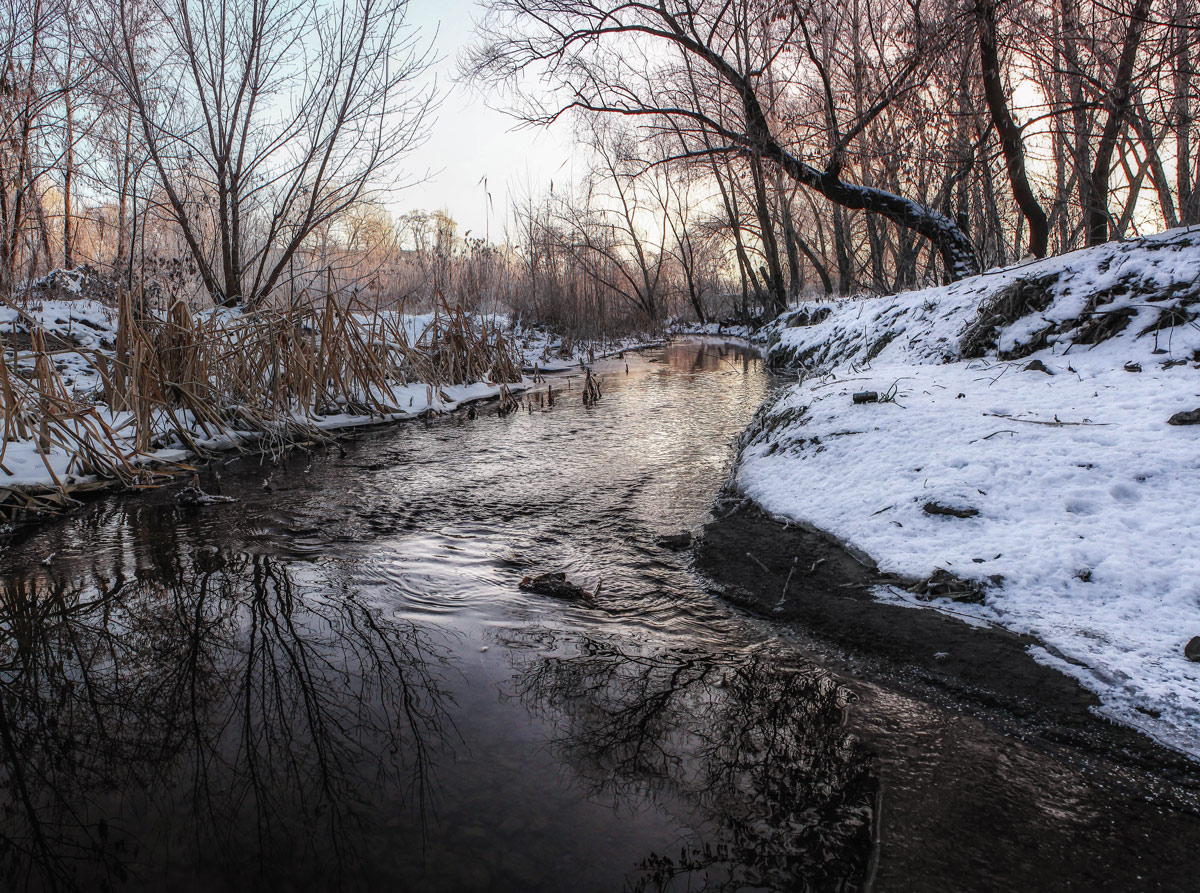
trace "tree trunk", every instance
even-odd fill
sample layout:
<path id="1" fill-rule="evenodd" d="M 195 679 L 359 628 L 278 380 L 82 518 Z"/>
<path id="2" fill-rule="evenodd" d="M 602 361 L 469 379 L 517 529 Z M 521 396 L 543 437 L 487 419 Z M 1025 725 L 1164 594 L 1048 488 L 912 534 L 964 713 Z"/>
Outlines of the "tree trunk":
<path id="1" fill-rule="evenodd" d="M 995 0 L 976 0 L 980 56 L 984 91 L 992 122 L 998 133 L 1014 198 L 1029 227 L 1029 251 L 1037 258 L 1045 257 L 1048 249 L 1049 230 L 1047 216 L 1034 194 L 1028 179 L 1022 133 L 1008 109 L 1000 69 Z"/>
<path id="2" fill-rule="evenodd" d="M 1110 216 L 1108 210 L 1108 199 L 1113 158 L 1131 103 L 1133 70 L 1140 41 L 1153 0 L 1138 0 L 1131 14 L 1112 88 L 1108 115 L 1098 143 L 1090 178 L 1090 189 L 1092 200 L 1085 217 L 1088 245 L 1099 245 L 1108 241 Z"/>
<path id="3" fill-rule="evenodd" d="M 119 180 L 117 218 L 118 242 L 114 265 L 118 274 L 122 271 L 127 260 L 127 242 L 129 235 L 128 206 L 132 172 L 131 151 L 133 119 L 131 109 L 126 116 L 125 130 L 121 158 Z"/>
<path id="4" fill-rule="evenodd" d="M 1171 120 L 1176 140 L 1176 191 L 1178 202 L 1178 223 L 1185 225 L 1200 223 L 1200 203 L 1192 170 L 1192 84 L 1194 77 L 1191 49 L 1194 38 L 1192 22 L 1194 14 L 1194 0 L 1176 0 L 1172 24 L 1173 39 L 1172 48 L 1174 92 Z"/>
<path id="5" fill-rule="evenodd" d="M 793 301 L 797 296 L 801 285 L 801 271 L 796 242 L 797 236 L 789 202 L 784 190 L 779 170 L 775 168 L 774 174 L 777 202 L 777 210 L 783 232 L 785 252 L 788 264 L 787 296 Z"/>
<path id="6" fill-rule="evenodd" d="M 727 170 L 730 182 L 727 184 L 714 158 L 712 166 L 714 174 L 723 202 L 734 239 L 735 251 L 743 281 L 743 298 L 741 312 L 744 320 L 749 320 L 749 306 L 746 282 L 752 287 L 756 302 L 762 305 L 763 301 L 762 289 L 751 264 L 742 234 L 742 224 L 736 195 L 732 181 L 732 173 Z"/>
<path id="7" fill-rule="evenodd" d="M 760 236 L 766 261 L 765 276 L 769 285 L 772 316 L 776 316 L 787 310 L 787 296 L 782 269 L 779 259 L 778 246 L 765 187 L 765 177 L 761 158 L 751 155 L 750 163 L 755 196 L 755 205 L 760 227 Z"/>
<path id="8" fill-rule="evenodd" d="M 829 275 L 823 263 L 816 255 L 807 241 L 796 232 L 795 237 L 797 246 L 809 260 L 822 284 L 823 293 L 826 297 L 833 295 L 833 286 Z"/>
<path id="9" fill-rule="evenodd" d="M 66 134 L 63 167 L 63 248 L 63 269 L 70 270 L 74 268 L 74 255 L 73 251 L 74 233 L 72 214 L 72 207 L 74 168 L 74 137 L 73 104 L 68 90 L 65 99 L 65 118 Z M 70 63 L 68 58 L 68 79 L 70 70 Z"/>

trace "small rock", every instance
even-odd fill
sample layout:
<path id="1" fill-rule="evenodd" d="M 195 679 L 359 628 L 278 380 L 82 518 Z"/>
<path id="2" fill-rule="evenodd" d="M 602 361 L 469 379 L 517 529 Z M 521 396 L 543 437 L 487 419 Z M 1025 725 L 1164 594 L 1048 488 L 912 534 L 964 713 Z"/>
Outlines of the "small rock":
<path id="1" fill-rule="evenodd" d="M 681 551 L 691 547 L 693 540 L 692 533 L 685 531 L 680 533 L 661 536 L 656 541 L 658 545 L 664 548 L 675 551 Z"/>
<path id="2" fill-rule="evenodd" d="M 566 574 L 562 572 L 553 572 L 539 575 L 535 577 L 526 576 L 520 581 L 519 588 L 523 591 L 559 598 L 578 600 L 589 602 L 593 601 L 594 595 L 581 587 L 566 580 Z"/>
<path id="3" fill-rule="evenodd" d="M 1054 374 L 1045 365 L 1040 359 L 1034 359 L 1025 367 L 1024 371 L 1038 371 L 1050 375 Z"/>
<path id="4" fill-rule="evenodd" d="M 1183 426 L 1200 424 L 1200 408 L 1190 411 L 1184 411 L 1176 413 L 1169 418 L 1168 424 L 1176 426 Z"/>
<path id="5" fill-rule="evenodd" d="M 1200 636 L 1195 636 L 1185 645 L 1184 652 L 1185 656 L 1189 661 L 1196 662 L 1200 662 Z"/>
<path id="6" fill-rule="evenodd" d="M 874 391 L 855 392 L 852 399 L 854 404 L 858 404 L 875 403 L 879 402 L 879 394 Z"/>
<path id="7" fill-rule="evenodd" d="M 936 502 L 931 501 L 924 504 L 923 510 L 928 514 L 966 518 L 974 517 L 979 515 L 979 510 L 971 507 L 959 508 L 944 505 Z"/>
<path id="8" fill-rule="evenodd" d="M 1142 366 L 1138 363 L 1132 362 L 1128 362 L 1123 367 L 1125 371 L 1129 372 L 1138 373 L 1142 372 Z"/>

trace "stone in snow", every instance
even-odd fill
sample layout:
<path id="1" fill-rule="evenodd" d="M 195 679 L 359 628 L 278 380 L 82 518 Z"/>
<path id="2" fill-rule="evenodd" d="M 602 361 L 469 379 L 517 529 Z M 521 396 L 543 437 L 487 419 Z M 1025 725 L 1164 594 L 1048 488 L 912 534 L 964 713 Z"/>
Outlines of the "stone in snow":
<path id="1" fill-rule="evenodd" d="M 1189 661 L 1200 662 L 1200 636 L 1194 636 L 1185 646 L 1184 653 Z"/>

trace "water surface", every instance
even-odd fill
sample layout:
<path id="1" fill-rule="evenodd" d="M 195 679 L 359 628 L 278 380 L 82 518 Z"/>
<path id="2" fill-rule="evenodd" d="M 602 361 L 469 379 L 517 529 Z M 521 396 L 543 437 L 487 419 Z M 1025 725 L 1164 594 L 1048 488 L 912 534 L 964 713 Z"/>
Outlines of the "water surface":
<path id="1" fill-rule="evenodd" d="M 1197 875 L 1200 829 L 1188 789 L 1112 760 L 1097 767 L 1011 739 L 989 718 L 926 703 L 885 682 L 857 678 L 811 652 L 798 632 L 743 615 L 715 598 L 666 536 L 700 529 L 729 471 L 735 439 L 771 387 L 755 353 L 711 340 L 601 363 L 603 399 L 583 406 L 578 379 L 555 378 L 518 412 L 500 416 L 495 409 L 363 434 L 340 454 L 295 455 L 278 468 L 243 459 L 220 468 L 222 488 L 236 503 L 184 508 L 168 490 L 104 501 L 29 537 L 0 557 L 0 773 L 4 780 L 0 859 L 5 885 L 17 889 L 511 890 L 1184 889 Z M 598 594 L 593 605 L 550 599 L 518 590 L 523 575 L 560 570 Z"/>

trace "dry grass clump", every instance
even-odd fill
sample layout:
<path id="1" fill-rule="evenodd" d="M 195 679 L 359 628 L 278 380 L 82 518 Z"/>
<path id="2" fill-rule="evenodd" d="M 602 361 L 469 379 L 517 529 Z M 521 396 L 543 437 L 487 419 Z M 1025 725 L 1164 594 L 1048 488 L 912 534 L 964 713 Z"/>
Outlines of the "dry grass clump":
<path id="1" fill-rule="evenodd" d="M 327 299 L 296 306 L 243 313 L 195 313 L 179 302 L 163 315 L 139 316 L 128 293 L 118 299 L 116 342 L 114 350 L 48 349 L 46 334 L 31 315 L 18 309 L 32 349 L 22 351 L 0 339 L 0 408 L 3 412 L 0 472 L 12 474 L 2 463 L 9 444 L 33 442 L 56 486 L 53 494 L 0 487 L 0 516 L 63 505 L 80 486 L 54 471 L 48 453 L 58 449 L 70 456 L 69 477 L 93 476 L 131 486 L 154 483 L 161 474 L 148 472 L 145 461 L 153 450 L 179 444 L 200 455 L 229 447 L 278 451 L 297 443 L 327 438 L 320 424 L 326 416 L 337 414 L 389 417 L 410 412 L 411 393 L 400 392 L 405 385 L 424 384 L 429 395 L 439 395 L 443 386 L 481 381 L 504 385 L 522 379 L 517 354 L 499 327 L 440 300 L 419 332 L 411 329 L 411 318 Z M 80 355 L 99 386 L 93 394 L 79 394 L 63 380 L 66 366 L 54 362 L 59 354 Z"/>
<path id="2" fill-rule="evenodd" d="M 487 380 L 497 383 L 513 383 L 521 380 L 521 364 L 514 349 L 501 327 L 493 321 L 474 317 L 458 305 L 450 306 L 440 295 L 434 305 L 433 318 L 406 354 L 411 360 L 417 381 L 456 383 Z"/>
<path id="3" fill-rule="evenodd" d="M 0 472 L 12 473 L 3 463 L 10 444 L 33 441 L 58 492 L 56 496 L 0 490 L 0 509 L 7 503 L 35 509 L 63 504 L 68 488 L 49 460 L 48 453 L 53 448 L 61 449 L 72 457 L 67 469 L 67 475 L 96 476 L 129 484 L 150 481 L 155 476 L 137 466 L 137 450 L 129 448 L 127 439 L 110 424 L 110 418 L 99 407 L 76 396 L 64 382 L 52 358 L 69 350 L 46 350 L 44 331 L 35 327 L 30 330 L 31 356 L 24 359 L 14 348 L 10 365 L 4 338 L 0 335 L 0 352 L 5 356 L 0 365 L 0 407 L 3 411 L 0 427 Z"/>

